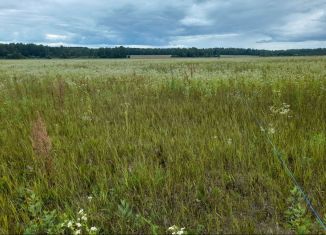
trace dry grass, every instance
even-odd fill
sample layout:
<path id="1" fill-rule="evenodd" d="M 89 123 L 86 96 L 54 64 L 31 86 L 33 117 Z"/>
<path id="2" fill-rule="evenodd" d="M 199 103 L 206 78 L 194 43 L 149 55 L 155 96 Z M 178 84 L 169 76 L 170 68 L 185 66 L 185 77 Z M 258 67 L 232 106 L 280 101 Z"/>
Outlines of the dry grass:
<path id="1" fill-rule="evenodd" d="M 43 164 L 45 168 L 47 174 L 50 175 L 51 172 L 53 167 L 53 162 L 51 154 L 52 145 L 51 140 L 48 134 L 45 123 L 39 112 L 37 112 L 36 116 L 36 120 L 32 122 L 31 138 L 33 149 L 35 153 L 40 160 Z"/>

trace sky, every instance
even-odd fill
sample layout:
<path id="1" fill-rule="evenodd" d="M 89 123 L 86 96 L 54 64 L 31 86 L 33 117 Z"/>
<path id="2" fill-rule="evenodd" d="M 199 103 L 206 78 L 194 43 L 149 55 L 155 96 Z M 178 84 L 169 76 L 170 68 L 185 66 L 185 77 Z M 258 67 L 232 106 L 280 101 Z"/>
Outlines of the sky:
<path id="1" fill-rule="evenodd" d="M 326 47 L 326 0 L 90 0 L 0 0 L 0 43 L 17 42 L 43 44 L 53 46 L 64 45 L 68 46 L 109 47 L 122 45 L 132 47 L 196 47 L 201 48 L 226 47 L 268 49 L 316 48 Z"/>

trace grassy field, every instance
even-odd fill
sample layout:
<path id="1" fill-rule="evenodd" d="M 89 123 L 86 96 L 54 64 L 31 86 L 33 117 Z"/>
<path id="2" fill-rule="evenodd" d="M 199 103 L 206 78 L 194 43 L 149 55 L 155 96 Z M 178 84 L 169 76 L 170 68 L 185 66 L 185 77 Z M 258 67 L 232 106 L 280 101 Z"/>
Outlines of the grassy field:
<path id="1" fill-rule="evenodd" d="M 274 154 L 272 146 L 267 142 L 267 135 L 283 154 L 285 161 L 307 193 L 322 217 L 326 214 L 326 57 L 321 57 L 293 58 L 182 59 L 152 60 L 38 60 L 0 61 L 0 233 L 125 233 L 171 233 L 173 229 L 193 234 L 210 233 L 268 233 L 323 232 L 296 192 L 292 182 Z M 262 122 L 258 126 L 255 117 Z M 177 226 L 167 231 L 172 224 Z"/>

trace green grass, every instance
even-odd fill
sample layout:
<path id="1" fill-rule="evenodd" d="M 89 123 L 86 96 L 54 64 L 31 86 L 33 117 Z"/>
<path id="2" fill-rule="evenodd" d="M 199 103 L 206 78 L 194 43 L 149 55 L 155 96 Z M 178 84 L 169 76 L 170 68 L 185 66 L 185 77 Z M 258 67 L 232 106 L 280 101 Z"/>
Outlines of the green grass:
<path id="1" fill-rule="evenodd" d="M 297 179 L 304 188 L 321 214 L 326 215 L 326 57 L 308 57 L 304 58 L 269 58 L 206 59 L 136 60 L 36 60 L 0 61 L 0 233 L 23 233 L 32 219 L 25 190 L 29 190 L 40 198 L 45 210 L 55 210 L 73 218 L 81 207 L 89 213 L 89 221 L 104 233 L 153 233 L 153 225 L 157 226 L 157 233 L 164 233 L 174 224 L 184 228 L 191 233 L 289 233 L 285 213 L 288 209 L 287 200 L 294 186 L 276 158 L 261 129 L 256 123 L 249 110 L 268 125 L 265 129 L 274 128 L 275 132 L 269 136 L 284 154 L 284 158 Z M 47 156 L 41 156 L 33 147 L 31 133 L 38 113 L 44 122 L 53 147 Z M 288 114 L 272 113 L 270 107 L 280 108 L 285 103 L 291 106 Z M 51 172 L 47 171 L 45 158 L 52 159 Z M 142 223 L 132 217 L 137 214 L 149 222 Z M 121 209 L 126 201 L 128 209 Z M 314 232 L 321 231 L 316 224 Z M 88 200 L 87 196 L 93 196 L 92 202 Z"/>

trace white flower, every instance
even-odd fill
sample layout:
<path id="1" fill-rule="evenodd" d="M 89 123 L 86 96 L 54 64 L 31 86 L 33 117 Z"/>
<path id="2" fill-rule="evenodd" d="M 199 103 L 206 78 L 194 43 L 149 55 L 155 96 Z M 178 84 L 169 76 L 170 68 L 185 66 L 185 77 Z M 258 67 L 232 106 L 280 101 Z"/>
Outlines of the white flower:
<path id="1" fill-rule="evenodd" d="M 227 141 L 227 144 L 230 145 L 232 144 L 232 139 L 230 137 Z"/>
<path id="2" fill-rule="evenodd" d="M 91 231 L 95 232 L 96 230 L 97 232 L 97 228 L 95 227 L 91 227 L 90 230 Z"/>
<path id="3" fill-rule="evenodd" d="M 84 212 L 83 208 L 82 210 L 81 208 L 78 213 L 79 214 L 83 214 Z"/>
<path id="4" fill-rule="evenodd" d="M 275 114 L 279 114 L 284 115 L 288 113 L 289 111 L 290 113 L 290 105 L 286 103 L 282 103 L 282 106 L 278 108 L 273 106 L 270 106 L 270 111 Z"/>
<path id="5" fill-rule="evenodd" d="M 275 133 L 275 129 L 272 127 L 271 126 L 268 130 L 269 135 L 270 134 L 274 134 Z"/>
<path id="6" fill-rule="evenodd" d="M 72 221 L 69 221 L 67 225 L 68 228 L 71 228 L 73 224 Z"/>
<path id="7" fill-rule="evenodd" d="M 168 228 L 169 231 L 173 231 L 179 228 L 175 225 L 172 226 Z"/>
<path id="8" fill-rule="evenodd" d="M 77 230 L 73 233 L 76 235 L 77 235 L 81 234 L 81 230 Z"/>
<path id="9" fill-rule="evenodd" d="M 80 223 L 76 223 L 76 225 L 78 228 L 82 226 Z"/>
<path id="10" fill-rule="evenodd" d="M 168 231 L 169 231 L 173 234 L 171 235 L 182 235 L 186 233 L 186 232 L 184 227 L 180 229 L 178 226 L 174 225 L 170 227 L 169 226 Z"/>
<path id="11" fill-rule="evenodd" d="M 92 196 L 88 196 L 88 200 L 90 201 L 94 198 Z"/>
<path id="12" fill-rule="evenodd" d="M 85 215 L 84 214 L 81 218 L 82 220 L 87 221 L 87 216 Z"/>
<path id="13" fill-rule="evenodd" d="M 86 114 L 86 115 L 81 116 L 81 119 L 84 121 L 91 121 L 92 119 L 92 117 Z"/>
<path id="14" fill-rule="evenodd" d="M 281 115 L 284 115 L 288 113 L 289 111 L 289 109 L 282 109 L 280 112 Z"/>
<path id="15" fill-rule="evenodd" d="M 285 103 L 283 103 L 283 105 L 285 108 L 289 108 L 291 106 L 289 104 Z"/>
<path id="16" fill-rule="evenodd" d="M 278 109 L 273 106 L 270 106 L 270 111 L 273 113 L 278 113 Z"/>
<path id="17" fill-rule="evenodd" d="M 261 132 L 265 132 L 265 130 L 261 125 L 260 128 Z"/>

